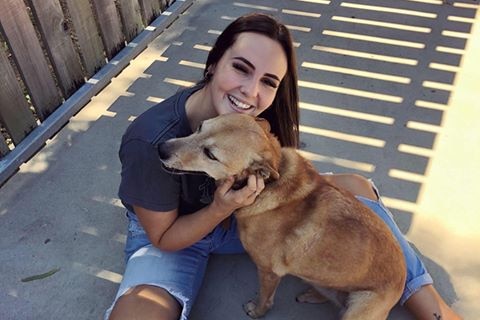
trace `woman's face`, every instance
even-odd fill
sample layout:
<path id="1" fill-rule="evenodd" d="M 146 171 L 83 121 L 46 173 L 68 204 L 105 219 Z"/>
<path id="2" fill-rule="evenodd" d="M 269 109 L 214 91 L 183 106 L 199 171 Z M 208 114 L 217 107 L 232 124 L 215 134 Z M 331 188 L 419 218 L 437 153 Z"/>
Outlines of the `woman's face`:
<path id="1" fill-rule="evenodd" d="M 207 87 L 215 111 L 220 115 L 234 112 L 251 114 L 257 116 L 271 105 L 275 97 L 279 85 L 287 70 L 287 59 L 282 47 L 278 42 L 260 34 L 250 32 L 246 32 L 238 35 L 236 40 L 232 46 L 226 50 L 219 62 L 212 68 L 213 76 Z"/>

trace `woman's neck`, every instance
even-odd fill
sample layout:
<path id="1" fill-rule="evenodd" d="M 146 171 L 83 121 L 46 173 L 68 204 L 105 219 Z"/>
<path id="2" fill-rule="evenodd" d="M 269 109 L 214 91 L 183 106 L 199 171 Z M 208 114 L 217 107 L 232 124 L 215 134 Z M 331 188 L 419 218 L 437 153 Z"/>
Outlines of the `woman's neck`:
<path id="1" fill-rule="evenodd" d="M 187 99 L 185 108 L 187 117 L 192 131 L 196 130 L 201 122 L 210 118 L 217 116 L 217 114 L 211 101 L 208 89 L 208 84 L 202 88 L 194 93 Z"/>

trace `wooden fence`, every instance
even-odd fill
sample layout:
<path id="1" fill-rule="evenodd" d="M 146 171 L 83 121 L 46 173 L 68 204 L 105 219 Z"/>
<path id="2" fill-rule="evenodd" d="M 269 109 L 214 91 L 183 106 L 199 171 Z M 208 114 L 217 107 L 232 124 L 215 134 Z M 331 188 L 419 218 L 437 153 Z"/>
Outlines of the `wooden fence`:
<path id="1" fill-rule="evenodd" d="M 81 88 L 131 41 L 142 33 L 148 25 L 168 8 L 186 0 L 4 0 L 0 0 L 0 175 L 5 166 L 2 162 L 18 148 L 27 137 L 40 126 L 61 106 Z M 0 186 L 7 177 L 2 176 L 0 180 Z M 17 168 L 22 163 L 16 163 Z"/>

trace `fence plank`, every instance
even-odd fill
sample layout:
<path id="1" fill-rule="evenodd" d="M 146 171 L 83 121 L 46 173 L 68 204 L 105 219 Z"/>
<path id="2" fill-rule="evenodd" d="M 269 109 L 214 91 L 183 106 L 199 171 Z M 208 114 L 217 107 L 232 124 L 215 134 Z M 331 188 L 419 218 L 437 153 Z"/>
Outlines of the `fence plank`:
<path id="1" fill-rule="evenodd" d="M 143 30 L 144 26 L 142 18 L 140 5 L 138 0 L 116 0 L 119 4 L 120 8 L 120 13 L 123 21 L 124 33 L 126 37 L 126 41 L 129 42 L 137 35 Z"/>
<path id="2" fill-rule="evenodd" d="M 15 144 L 17 144 L 30 132 L 36 127 L 36 122 L 27 102 L 22 89 L 20 86 L 15 73 L 10 63 L 2 45 L 0 45 L 0 119 Z"/>
<path id="3" fill-rule="evenodd" d="M 160 3 L 158 0 L 138 0 L 140 1 L 140 5 L 142 9 L 142 13 L 145 25 L 149 25 L 161 12 L 161 8 Z"/>
<path id="4" fill-rule="evenodd" d="M 146 48 L 148 44 L 160 34 L 177 19 L 179 15 L 192 5 L 193 0 L 184 0 L 182 1 L 176 1 L 169 9 L 169 14 L 161 15 L 151 24 L 153 28 L 150 28 L 143 31 L 134 39 L 137 45 L 126 47 L 91 79 L 85 84 L 74 94 L 70 97 L 48 118 L 10 152 L 0 159 L 0 186 L 16 172 L 21 165 L 23 163 L 33 156 L 52 135 L 59 131 L 61 127 L 89 101 L 109 83 L 111 79 L 117 75 L 137 56 Z"/>
<path id="5" fill-rule="evenodd" d="M 54 79 L 50 71 L 45 57 L 31 21 L 27 12 L 27 8 L 23 1 L 11 0 L 2 0 L 0 3 L 0 24 L 14 57 L 18 63 L 24 81 L 29 91 L 34 106 L 40 119 L 43 120 L 60 104 L 62 100 L 57 90 Z"/>
<path id="6" fill-rule="evenodd" d="M 167 0 L 156 0 L 160 2 L 160 11 L 162 12 L 166 10 L 168 6 Z"/>
<path id="7" fill-rule="evenodd" d="M 5 141 L 4 137 L 1 134 L 0 136 L 0 158 L 1 158 L 5 155 L 10 152 L 10 151 L 6 142 Z"/>
<path id="8" fill-rule="evenodd" d="M 124 38 L 118 13 L 115 4 L 114 0 L 93 0 L 94 7 L 97 17 L 97 21 L 100 27 L 101 32 L 104 45 L 105 45 L 107 58 L 110 59 L 122 48 L 125 46 L 124 42 Z"/>
<path id="9" fill-rule="evenodd" d="M 73 92 L 77 90 L 84 81 L 84 77 L 79 57 L 75 49 L 68 29 L 69 27 L 63 13 L 62 9 L 58 0 L 30 0 L 32 11 L 39 23 L 39 28 L 46 43 L 46 49 L 52 60 L 53 66 L 57 74 L 58 79 L 58 83 L 65 97 L 69 97 Z"/>
<path id="10" fill-rule="evenodd" d="M 106 63 L 103 51 L 104 51 L 103 45 L 94 18 L 93 12 L 89 0 L 66 0 L 66 4 L 71 18 L 78 44 L 80 48 L 82 60 L 87 73 L 88 78 L 92 76 Z"/>

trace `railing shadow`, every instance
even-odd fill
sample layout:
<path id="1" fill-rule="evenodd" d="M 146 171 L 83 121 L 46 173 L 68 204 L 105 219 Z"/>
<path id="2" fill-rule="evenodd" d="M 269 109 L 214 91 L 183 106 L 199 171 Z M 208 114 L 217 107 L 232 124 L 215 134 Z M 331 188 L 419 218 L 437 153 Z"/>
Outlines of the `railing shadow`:
<path id="1" fill-rule="evenodd" d="M 46 262 L 63 263 L 61 272 L 45 281 L 19 286 L 18 279 L 2 278 L 1 310 L 8 304 L 12 310 L 5 319 L 27 319 L 49 302 L 53 308 L 43 309 L 38 319 L 70 319 L 59 312 L 47 315 L 50 310 L 74 310 L 71 319 L 98 318 L 112 300 L 123 272 L 123 244 L 125 237 L 126 221 L 116 195 L 120 168 L 117 156 L 121 135 L 134 118 L 153 105 L 175 93 L 178 89 L 198 82 L 209 50 L 217 36 L 236 16 L 253 11 L 266 12 L 278 17 L 291 28 L 297 47 L 301 102 L 301 149 L 321 172 L 354 172 L 374 178 L 402 231 L 407 232 L 416 214 L 416 203 L 427 174 L 428 165 L 435 153 L 435 141 L 447 109 L 477 6 L 453 5 L 433 0 L 396 2 L 367 0 L 346 2 L 336 1 L 250 1 L 236 2 L 212 0 L 193 6 L 150 46 L 151 52 L 158 51 L 158 56 L 128 88 L 111 99 L 99 103 L 109 106 L 103 115 L 89 122 L 74 121 L 60 133 L 61 137 L 43 148 L 38 171 L 21 170 L 15 177 L 16 190 L 12 184 L 2 187 L 3 199 L 14 199 L 13 194 L 22 191 L 22 200 L 28 192 L 30 201 L 13 200 L 0 204 L 0 220 L 3 226 L 11 226 L 11 234 L 2 241 L 2 275 L 11 275 L 9 256 L 24 261 L 26 275 L 34 269 L 44 270 Z M 245 319 L 241 305 L 256 293 L 255 267 L 245 255 L 213 257 L 191 319 Z M 316 319 L 320 313 L 324 319 L 335 319 L 337 310 L 330 305 L 296 305 L 293 297 L 306 286 L 294 278 L 287 278 L 279 288 L 275 308 L 265 319 Z M 435 273 L 439 291 L 450 304 L 457 299 L 447 271 L 428 257 L 423 257 L 427 267 Z M 51 212 L 58 214 L 51 220 L 42 218 L 30 222 L 30 213 Z M 410 319 L 403 309 L 396 307 L 391 315 L 391 319 Z M 79 285 L 84 292 L 73 289 L 66 292 L 64 285 Z M 32 251 L 38 252 L 33 267 L 29 265 Z M 57 168 L 70 168 L 60 176 Z M 67 185 L 66 189 L 58 190 L 58 185 Z M 66 146 L 56 145 L 61 140 Z M 68 183 L 59 184 L 61 178 Z"/>

